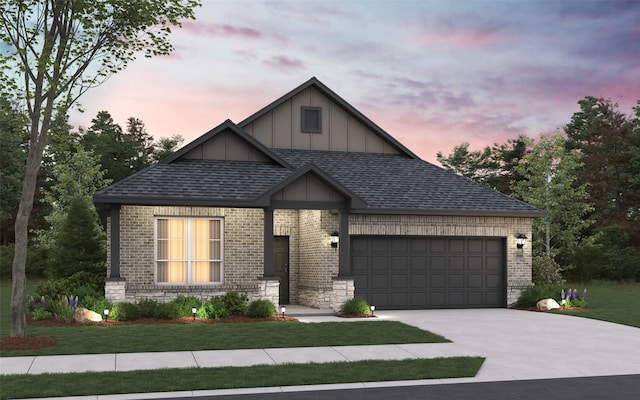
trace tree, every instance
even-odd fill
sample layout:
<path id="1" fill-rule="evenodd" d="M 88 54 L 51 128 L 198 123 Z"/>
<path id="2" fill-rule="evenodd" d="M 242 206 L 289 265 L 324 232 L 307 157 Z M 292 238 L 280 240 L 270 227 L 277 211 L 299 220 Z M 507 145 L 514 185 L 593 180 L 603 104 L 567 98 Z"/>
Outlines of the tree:
<path id="1" fill-rule="evenodd" d="M 184 142 L 184 138 L 180 135 L 174 135 L 169 138 L 165 137 L 160 138 L 154 145 L 152 160 L 157 162 L 168 156 L 178 149 L 182 144 Z"/>
<path id="2" fill-rule="evenodd" d="M 506 194 L 511 194 L 511 182 L 523 179 L 514 168 L 529 150 L 530 139 L 523 134 L 514 139 L 510 139 L 504 144 L 495 144 L 491 147 L 487 146 L 481 151 L 469 151 L 469 143 L 464 143 L 455 147 L 452 153 L 446 157 L 441 152 L 437 152 L 437 159 L 445 169 L 466 177 L 477 182 Z"/>
<path id="3" fill-rule="evenodd" d="M 0 245 L 5 245 L 9 243 L 9 237 L 11 234 L 7 225 L 13 222 L 17 209 L 19 201 L 20 185 L 24 171 L 24 163 L 26 158 L 23 146 L 23 133 L 24 117 L 4 98 L 0 98 L 0 226 L 2 227 L 0 233 Z"/>
<path id="4" fill-rule="evenodd" d="M 588 198 L 585 184 L 575 185 L 577 172 L 582 167 L 580 152 L 566 148 L 564 135 L 557 133 L 553 135 L 541 135 L 536 143 L 531 143 L 531 150 L 514 169 L 524 178 L 511 184 L 514 196 L 544 211 L 545 217 L 534 220 L 533 229 L 533 248 L 534 256 L 545 255 L 549 258 L 555 258 L 560 252 L 569 253 L 582 241 L 584 230 L 594 222 L 584 217 L 592 210 L 592 206 L 584 201 Z"/>
<path id="5" fill-rule="evenodd" d="M 149 57 L 171 53 L 172 49 L 169 39 L 172 26 L 180 26 L 181 19 L 194 17 L 193 9 L 200 4 L 194 0 L 142 0 L 133 2 L 118 0 L 0 0 L 0 40 L 9 47 L 0 53 L 0 96 L 19 99 L 24 104 L 28 118 L 26 129 L 29 138 L 26 167 L 15 225 L 16 243 L 12 272 L 12 294 L 10 312 L 10 337 L 21 337 L 25 335 L 26 317 L 24 301 L 26 293 L 25 268 L 28 238 L 28 223 L 32 208 L 38 173 L 53 115 L 57 109 L 62 115 L 88 90 L 98 85 L 110 76 L 124 69 L 140 52 Z"/>
<path id="6" fill-rule="evenodd" d="M 494 187 L 494 182 L 499 168 L 499 164 L 494 157 L 491 148 L 487 146 L 481 151 L 469 151 L 470 144 L 465 142 L 458 146 L 455 146 L 453 152 L 446 157 L 440 152 L 437 153 L 437 159 L 444 168 L 448 170 L 490 187 Z"/>
<path id="7" fill-rule="evenodd" d="M 610 101 L 593 97 L 586 97 L 578 102 L 581 110 L 573 114 L 571 121 L 565 128 L 568 138 L 567 147 L 581 151 L 584 167 L 578 171 L 580 184 L 588 183 L 589 201 L 594 204 L 593 218 L 597 221 L 597 226 L 618 225 L 638 241 L 640 241 L 640 226 L 638 216 L 640 212 L 640 183 L 638 179 L 640 172 L 640 130 L 637 119 L 631 119 L 618 110 L 618 105 Z M 635 108 L 636 114 L 640 117 L 640 112 Z"/>

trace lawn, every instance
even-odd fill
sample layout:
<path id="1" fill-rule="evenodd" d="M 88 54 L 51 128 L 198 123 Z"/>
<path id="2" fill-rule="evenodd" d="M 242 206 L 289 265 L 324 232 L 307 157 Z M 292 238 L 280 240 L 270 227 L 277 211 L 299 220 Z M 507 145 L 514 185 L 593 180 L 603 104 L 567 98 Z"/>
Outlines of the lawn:
<path id="1" fill-rule="evenodd" d="M 18 398 L 154 392 L 297 385 L 469 377 L 475 376 L 485 359 L 477 357 L 453 357 L 434 359 L 346 362 L 341 363 L 258 366 L 238 368 L 207 368 L 98 373 L 27 375 L 0 375 L 1 399 Z M 272 322 L 221 324 L 176 324 L 67 327 L 44 327 L 28 326 L 27 335 L 52 337 L 58 340 L 57 346 L 38 350 L 14 352 L 2 351 L 1 356 L 139 352 L 158 351 L 190 351 L 210 349 L 231 349 L 416 343 L 447 342 L 446 338 L 394 321 L 368 321 L 364 322 L 336 322 L 322 323 Z M 4 282 L 0 287 L 0 336 L 8 336 L 10 285 Z"/>
<path id="2" fill-rule="evenodd" d="M 563 311 L 560 313 L 607 321 L 636 327 L 640 328 L 640 283 L 598 282 L 594 282 L 586 285 L 580 284 L 567 284 L 566 286 L 571 288 L 576 287 L 581 294 L 583 288 L 587 287 L 587 300 L 590 310 L 578 311 Z"/>
<path id="3" fill-rule="evenodd" d="M 289 364 L 274 366 L 232 367 L 224 368 L 168 369 L 148 371 L 66 374 L 0 376 L 1 389 L 0 399 L 9 399 L 43 397 L 81 396 L 101 394 L 146 393 L 154 392 L 185 391 L 261 387 L 368 382 L 427 379 L 438 379 L 475 376 L 485 359 L 477 357 L 454 357 L 433 359 L 416 359 L 396 361 L 370 361 L 315 364 Z"/>

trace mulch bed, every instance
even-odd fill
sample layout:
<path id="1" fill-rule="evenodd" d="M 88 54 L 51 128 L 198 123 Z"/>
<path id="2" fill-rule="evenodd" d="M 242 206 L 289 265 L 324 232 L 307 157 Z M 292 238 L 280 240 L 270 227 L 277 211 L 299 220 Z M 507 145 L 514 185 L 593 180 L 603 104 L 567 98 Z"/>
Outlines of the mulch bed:
<path id="1" fill-rule="evenodd" d="M 195 319 L 188 317 L 172 320 L 152 319 L 148 318 L 131 321 L 116 321 L 110 320 L 98 322 L 90 322 L 86 323 L 72 322 L 70 323 L 55 319 L 37 320 L 26 319 L 29 325 L 41 327 L 70 327 L 93 326 L 116 326 L 148 324 L 210 324 L 233 323 L 254 323 L 270 321 L 299 321 L 295 318 L 287 316 L 278 315 L 267 318 L 253 318 L 241 316 L 233 316 L 223 319 Z M 52 338 L 44 337 L 26 336 L 17 338 L 5 337 L 0 337 L 0 350 L 7 351 L 31 350 L 54 346 L 57 344 L 57 340 Z"/>

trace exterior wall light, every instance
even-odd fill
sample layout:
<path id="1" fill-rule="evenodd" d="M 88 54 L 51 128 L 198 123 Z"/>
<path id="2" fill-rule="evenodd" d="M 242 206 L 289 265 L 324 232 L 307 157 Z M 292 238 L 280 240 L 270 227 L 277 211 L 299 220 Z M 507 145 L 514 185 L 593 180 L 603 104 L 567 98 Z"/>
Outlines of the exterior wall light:
<path id="1" fill-rule="evenodd" d="M 331 235 L 331 247 L 335 249 L 337 249 L 339 241 L 339 233 L 336 231 L 334 231 Z"/>
<path id="2" fill-rule="evenodd" d="M 523 234 L 518 234 L 517 236 L 516 234 L 517 243 L 516 241 L 517 247 L 517 249 L 523 249 L 527 236 Z"/>

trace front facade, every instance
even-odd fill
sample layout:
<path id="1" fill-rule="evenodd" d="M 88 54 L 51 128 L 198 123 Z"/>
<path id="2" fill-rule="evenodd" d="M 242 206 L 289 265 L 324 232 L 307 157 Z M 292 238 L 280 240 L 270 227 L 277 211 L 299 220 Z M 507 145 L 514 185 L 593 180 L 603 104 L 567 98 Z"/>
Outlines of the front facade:
<path id="1" fill-rule="evenodd" d="M 315 78 L 313 78 L 238 124 L 228 120 L 159 163 L 98 192 L 93 198 L 106 221 L 108 237 L 108 273 L 105 289 L 108 299 L 117 302 L 150 298 L 168 301 L 181 294 L 207 298 L 233 290 L 249 294 L 250 298 L 267 298 L 277 305 L 291 303 L 336 310 L 352 296 L 364 297 L 379 309 L 413 308 L 503 307 L 515 301 L 521 289 L 531 283 L 531 246 L 516 246 L 516 236 L 531 237 L 532 219 L 541 214 L 537 209 L 436 167 L 420 159 Z"/>

